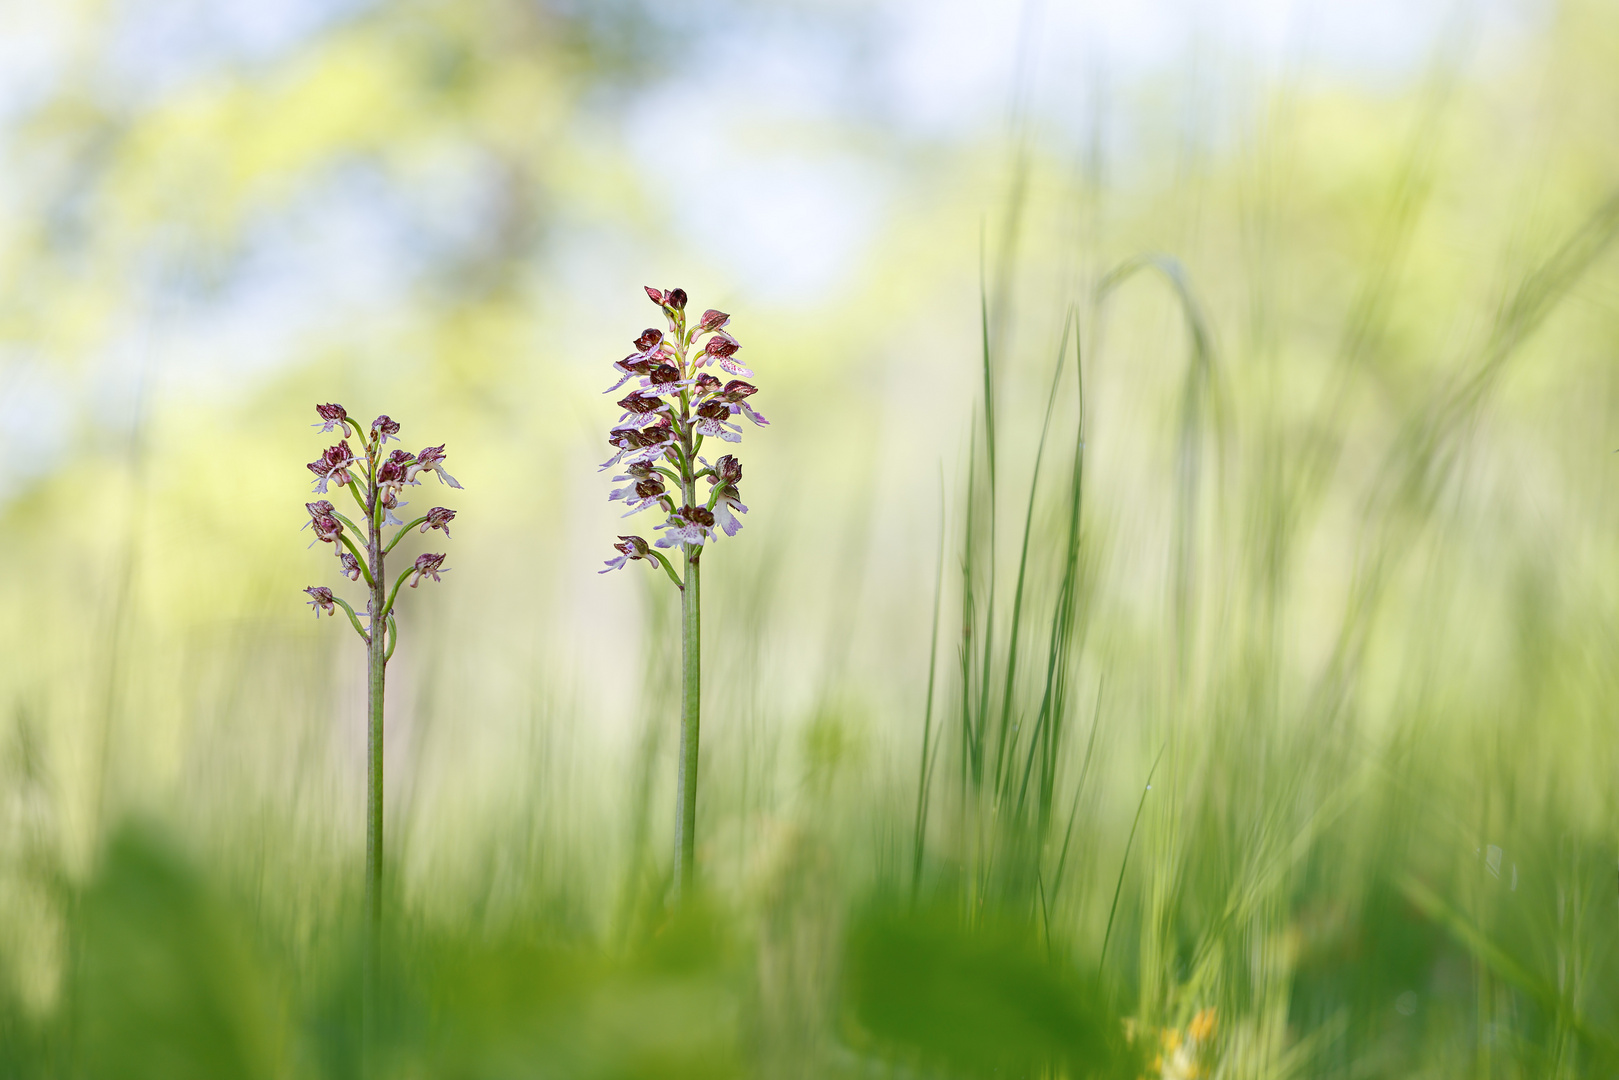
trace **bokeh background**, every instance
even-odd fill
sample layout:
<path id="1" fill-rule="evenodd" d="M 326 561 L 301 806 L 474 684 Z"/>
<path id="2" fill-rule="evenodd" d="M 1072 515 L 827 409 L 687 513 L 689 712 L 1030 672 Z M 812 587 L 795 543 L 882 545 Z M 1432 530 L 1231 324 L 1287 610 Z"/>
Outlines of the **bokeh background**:
<path id="1" fill-rule="evenodd" d="M 1616 491 L 1619 9 L 1597 0 L 1090 2 L 359 0 L 61 2 L 0 8 L 0 777 L 0 1063 L 30 1075 L 348 1075 L 346 940 L 361 895 L 363 652 L 343 624 L 310 619 L 301 588 L 339 579 L 302 532 L 317 400 L 401 420 L 407 445 L 448 443 L 457 514 L 444 584 L 410 594 L 390 678 L 387 815 L 400 949 L 400 1075 L 888 1075 L 872 1068 L 1007 1069 L 1001 1043 L 1045 1046 L 1009 1020 L 964 1050 L 952 1007 L 884 1020 L 920 950 L 973 972 L 991 922 L 1088 986 L 1084 1016 L 1132 1033 L 1123 1074 L 1581 1076 L 1615 1061 Z M 659 983 L 670 853 L 679 637 L 668 583 L 639 565 L 598 577 L 619 523 L 604 474 L 612 364 L 657 317 L 643 284 L 730 312 L 771 423 L 743 441 L 747 527 L 708 558 L 700 863 L 715 918 Z M 1056 670 L 1069 730 L 1038 751 L 1050 822 L 970 775 L 974 722 L 1035 753 Z M 858 914 L 896 888 L 955 913 L 902 932 Z M 1112 1054 L 1053 1036 L 1043 1076 Z M 961 984 L 1025 989 L 1051 974 L 1033 960 Z M 1081 527 L 1065 532 L 1083 459 Z M 561 972 L 542 992 L 511 972 Z"/>

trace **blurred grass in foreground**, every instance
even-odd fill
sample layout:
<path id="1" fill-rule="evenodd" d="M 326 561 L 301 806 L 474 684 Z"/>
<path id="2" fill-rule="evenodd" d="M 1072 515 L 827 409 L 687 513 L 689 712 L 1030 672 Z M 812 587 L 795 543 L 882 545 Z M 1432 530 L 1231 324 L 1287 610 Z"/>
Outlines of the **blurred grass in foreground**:
<path id="1" fill-rule="evenodd" d="M 482 252 L 477 273 L 400 311 L 385 369 L 374 341 L 344 339 L 225 405 L 160 379 L 128 428 L 87 416 L 79 446 L 5 507 L 6 713 L 0 717 L 0 1077 L 348 1077 L 357 1073 L 358 659 L 299 620 L 302 435 L 310 402 L 388 384 L 412 415 L 441 414 L 468 457 L 469 535 L 453 593 L 421 600 L 390 731 L 389 1076 L 1053 1076 L 1603 1076 L 1619 1070 L 1619 942 L 1615 900 L 1619 505 L 1611 446 L 1619 426 L 1612 117 L 1614 13 L 1571 3 L 1508 73 L 1473 86 L 1442 58 L 1427 86 L 1392 99 L 1279 92 L 1230 144 L 1147 151 L 1116 176 L 1099 138 L 1077 169 L 1029 136 L 990 234 L 983 285 L 971 280 L 986 153 L 964 147 L 929 176 L 955 177 L 897 220 L 835 319 L 858 348 L 824 348 L 825 311 L 760 311 L 748 347 L 781 365 L 748 529 L 714 566 L 714 652 L 700 830 L 704 903 L 676 919 L 666 911 L 673 613 L 653 592 L 638 607 L 592 585 L 608 527 L 583 434 L 598 382 L 557 340 L 558 323 L 603 357 L 623 334 L 583 332 L 526 287 L 527 249 Z M 437 34 L 491 60 L 425 76 L 382 16 L 340 28 L 286 77 L 299 92 L 361 85 L 382 102 L 287 144 L 288 176 L 374 145 L 386 162 L 470 128 L 564 206 L 583 175 L 622 178 L 618 161 L 565 170 L 545 155 L 577 104 L 547 43 L 493 48 L 487 23 L 438 11 Z M 166 146 L 243 165 L 224 145 L 276 97 L 266 79 L 113 141 L 81 248 L 11 246 L 8 281 L 49 267 L 38 310 L 11 311 L 11 338 L 76 353 L 142 232 L 191 212 Z M 274 203 L 279 182 L 246 183 L 220 205 L 197 198 L 203 238 L 240 238 L 242 203 Z M 100 120 L 71 109 L 41 112 L 42 140 L 92 141 Z M 515 139 L 500 121 L 533 94 L 547 99 L 545 138 Z"/>

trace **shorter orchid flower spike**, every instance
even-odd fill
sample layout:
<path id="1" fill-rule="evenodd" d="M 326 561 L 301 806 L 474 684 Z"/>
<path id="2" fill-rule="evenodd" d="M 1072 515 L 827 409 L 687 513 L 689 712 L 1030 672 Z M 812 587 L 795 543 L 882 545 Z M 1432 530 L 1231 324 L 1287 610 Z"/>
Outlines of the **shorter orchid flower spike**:
<path id="1" fill-rule="evenodd" d="M 344 431 L 344 423 L 347 419 L 346 409 L 340 404 L 316 404 L 316 410 L 321 421 L 311 426 L 320 428 L 324 433 L 335 429 Z"/>
<path id="2" fill-rule="evenodd" d="M 410 584 L 411 588 L 415 589 L 423 578 L 430 577 L 436 582 L 441 581 L 440 572 L 450 572 L 442 566 L 446 555 L 441 553 L 437 554 L 424 553 L 416 559 L 413 569 L 413 579 Z"/>
<path id="3" fill-rule="evenodd" d="M 361 565 L 355 557 L 347 551 L 339 552 L 340 565 L 343 574 L 351 580 L 358 581 L 362 573 Z"/>
<path id="4" fill-rule="evenodd" d="M 316 587 L 306 587 L 305 592 L 312 598 L 307 603 L 315 609 L 315 614 L 318 619 L 322 612 L 329 615 L 335 615 L 336 610 L 334 597 L 330 588 L 323 586 Z"/>
<path id="5" fill-rule="evenodd" d="M 458 489 L 463 486 L 442 467 L 446 457 L 444 445 L 424 448 L 416 457 L 415 465 L 410 470 L 412 480 L 418 471 L 430 471 L 436 474 L 441 482 Z"/>
<path id="6" fill-rule="evenodd" d="M 443 530 L 449 537 L 448 524 L 457 516 L 455 511 L 442 507 L 432 507 L 427 513 L 419 531 L 425 534 L 430 528 Z"/>
<path id="7" fill-rule="evenodd" d="M 622 542 L 611 545 L 622 554 L 605 561 L 605 568 L 597 573 L 606 573 L 623 567 L 628 561 L 642 559 L 651 561 L 651 550 L 646 540 L 639 536 L 626 536 L 622 535 L 618 538 Z"/>
<path id="8" fill-rule="evenodd" d="M 381 443 L 385 443 L 391 438 L 397 439 L 400 428 L 399 422 L 392 420 L 388 415 L 384 414 L 379 416 L 373 421 L 372 430 L 378 437 Z"/>

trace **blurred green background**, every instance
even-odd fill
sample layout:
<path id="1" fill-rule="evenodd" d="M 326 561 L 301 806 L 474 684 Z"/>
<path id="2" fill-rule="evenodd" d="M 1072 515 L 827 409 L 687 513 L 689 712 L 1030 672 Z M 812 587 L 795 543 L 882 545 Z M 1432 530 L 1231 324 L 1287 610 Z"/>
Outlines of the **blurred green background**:
<path id="1" fill-rule="evenodd" d="M 174 0 L 0 6 L 0 646 L 0 1076 L 354 1076 L 364 792 L 363 651 L 341 624 L 310 619 L 301 588 L 340 581 L 303 533 L 317 400 L 401 420 L 407 446 L 448 443 L 457 514 L 445 582 L 408 596 L 388 700 L 389 1076 L 1600 1076 L 1619 1070 L 1616 792 L 1619 404 L 1619 9 L 1598 0 L 1433 3 L 723 0 L 676 6 L 631 0 L 288 0 L 256 5 Z M 609 366 L 656 317 L 643 284 L 729 311 L 771 423 L 743 443 L 747 528 L 708 558 L 698 905 L 670 912 L 678 609 L 660 574 L 596 575 L 619 523 L 606 478 Z"/>

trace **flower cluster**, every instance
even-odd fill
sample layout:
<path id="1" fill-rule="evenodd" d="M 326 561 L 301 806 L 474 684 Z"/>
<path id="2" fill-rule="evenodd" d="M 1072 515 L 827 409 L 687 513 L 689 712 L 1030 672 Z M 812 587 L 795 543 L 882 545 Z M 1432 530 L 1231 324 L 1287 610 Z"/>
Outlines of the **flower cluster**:
<path id="1" fill-rule="evenodd" d="M 608 500 L 625 502 L 627 516 L 656 508 L 666 519 L 653 528 L 663 534 L 652 544 L 640 536 L 620 536 L 619 555 L 607 561 L 603 574 L 636 559 L 657 562 L 675 576 L 668 562 L 653 548 L 668 549 L 683 545 L 689 556 L 722 533 L 733 537 L 743 526 L 738 514 L 748 513 L 737 491 L 743 469 L 733 454 L 727 453 L 711 465 L 698 453 L 705 438 L 738 444 L 742 434 L 738 416 L 762 427 L 770 422 L 748 403 L 758 388 L 748 381 L 754 374 L 735 358 L 742 345 L 725 329 L 731 316 L 711 308 L 694 321 L 687 320 L 687 294 L 679 288 L 665 291 L 647 287 L 646 294 L 664 313 L 668 330 L 649 328 L 633 341 L 634 352 L 612 366 L 620 377 L 607 393 L 635 384 L 617 403 L 623 413 L 607 437 L 615 453 L 601 468 L 621 467 Z M 705 496 L 697 485 L 706 478 L 709 488 Z"/>
<path id="2" fill-rule="evenodd" d="M 413 589 L 426 577 L 440 582 L 445 554 L 422 554 L 395 582 L 390 593 L 386 588 L 384 558 L 411 528 L 442 530 L 447 535 L 456 511 L 438 505 L 409 521 L 395 513 L 408 504 L 403 497 L 407 489 L 421 486 L 425 474 L 434 474 L 440 483 L 459 490 L 461 484 L 445 469 L 445 445 L 429 446 L 415 453 L 402 449 L 384 450 L 386 442 L 398 440 L 401 424 L 386 415 L 378 416 L 367 429 L 351 418 L 341 404 L 316 405 L 319 420 L 314 426 L 325 432 L 339 432 L 339 441 L 306 467 L 316 477 L 315 494 L 326 495 L 348 490 L 356 504 L 349 518 L 327 498 L 305 504 L 315 541 L 332 545 L 343 576 L 355 582 L 363 579 L 371 592 L 363 617 L 328 588 L 316 585 L 305 589 L 317 616 L 344 609 L 363 638 L 369 642 L 379 628 L 390 624 L 397 591 L 408 578 Z M 399 530 L 391 539 L 383 535 L 390 526 Z M 351 448 L 350 437 L 359 447 Z"/>

